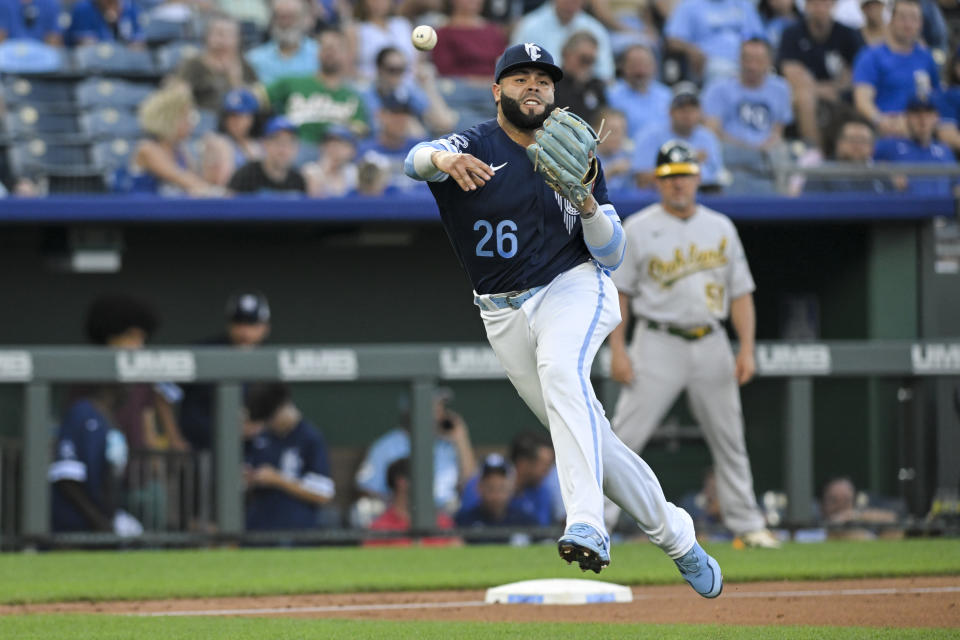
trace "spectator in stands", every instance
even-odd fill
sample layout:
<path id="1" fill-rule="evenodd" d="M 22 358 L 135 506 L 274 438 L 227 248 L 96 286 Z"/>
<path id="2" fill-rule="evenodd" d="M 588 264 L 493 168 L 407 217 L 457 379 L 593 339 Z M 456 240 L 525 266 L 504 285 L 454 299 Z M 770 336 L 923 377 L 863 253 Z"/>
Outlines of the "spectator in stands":
<path id="1" fill-rule="evenodd" d="M 309 16 L 303 0 L 273 0 L 269 41 L 246 52 L 246 59 L 255 71 L 258 78 L 266 87 L 287 76 L 310 76 L 318 72 L 318 45 L 310 36 Z"/>
<path id="2" fill-rule="evenodd" d="M 198 108 L 213 111 L 219 109 L 230 91 L 242 87 L 251 87 L 257 83 L 257 75 L 240 53 L 239 25 L 233 19 L 222 16 L 216 16 L 211 18 L 207 24 L 204 50 L 200 53 L 184 60 L 177 71 L 177 76 L 188 84 L 192 89 L 194 100 Z"/>
<path id="3" fill-rule="evenodd" d="M 836 0 L 807 0 L 803 19 L 784 31 L 779 52 L 779 66 L 791 89 L 800 135 L 813 148 L 824 150 L 824 143 L 820 131 L 828 126 L 828 122 L 853 115 L 847 105 L 852 87 L 851 72 L 855 57 L 864 43 L 857 31 L 834 21 L 831 14 Z"/>
<path id="4" fill-rule="evenodd" d="M 524 16 L 516 26 L 510 39 L 511 44 L 526 43 L 536 43 L 555 55 L 562 50 L 564 43 L 577 31 L 588 31 L 594 36 L 598 44 L 598 50 L 592 74 L 606 82 L 614 78 L 614 61 L 609 31 L 597 20 L 584 11 L 584 0 L 549 0 L 537 9 Z"/>
<path id="5" fill-rule="evenodd" d="M 700 165 L 701 191 L 718 191 L 721 187 L 721 178 L 724 170 L 721 146 L 714 132 L 702 124 L 702 116 L 700 102 L 695 86 L 689 83 L 678 85 L 670 107 L 670 127 L 664 127 L 658 124 L 652 124 L 643 130 L 638 137 L 632 166 L 638 186 L 645 188 L 654 188 L 656 178 L 654 173 L 657 150 L 665 143 L 675 138 L 687 142 L 697 152 Z"/>
<path id="6" fill-rule="evenodd" d="M 356 154 L 356 140 L 352 133 L 344 127 L 330 127 L 326 133 L 320 148 L 320 156 L 317 161 L 308 163 L 301 168 L 307 187 L 307 196 L 319 198 L 344 196 L 357 187 L 357 167 L 354 161 Z"/>
<path id="7" fill-rule="evenodd" d="M 685 56 L 690 72 L 690 79 L 697 80 L 701 79 L 706 83 L 722 78 L 735 77 L 738 72 L 740 48 L 747 39 L 761 37 L 764 31 L 763 25 L 754 5 L 750 0 L 681 0 L 670 15 L 664 28 L 664 32 L 669 49 Z"/>
<path id="8" fill-rule="evenodd" d="M 448 407 L 453 392 L 440 388 L 434 400 L 434 412 L 435 434 L 433 454 L 434 466 L 434 481 L 433 494 L 437 508 L 449 511 L 456 508 L 460 487 L 475 473 L 477 465 L 466 422 L 461 416 Z M 370 447 L 356 474 L 355 480 L 358 491 L 365 495 L 386 500 L 390 496 L 387 481 L 387 469 L 392 462 L 410 455 L 410 421 L 409 402 L 401 408 L 401 425 L 389 431 L 375 441 Z"/>
<path id="9" fill-rule="evenodd" d="M 8 39 L 12 40 L 27 39 L 42 42 L 52 46 L 59 46 L 63 44 L 63 31 L 60 25 L 60 4 L 54 0 L 6 0 L 0 4 L 0 42 Z"/>
<path id="10" fill-rule="evenodd" d="M 436 79 L 427 65 L 418 65 L 415 77 L 411 77 L 409 64 L 401 51 L 393 47 L 386 47 L 378 52 L 376 59 L 376 74 L 373 82 L 369 88 L 363 92 L 365 110 L 374 120 L 373 125 L 377 126 L 376 115 L 380 109 L 383 100 L 388 97 L 408 103 L 415 117 L 423 128 L 437 135 L 445 135 L 453 129 L 457 121 L 457 114 L 451 110 L 437 88 Z"/>
<path id="11" fill-rule="evenodd" d="M 116 189 L 121 192 L 169 195 L 186 194 L 196 197 L 210 197 L 223 195 L 223 188 L 205 181 L 196 171 L 196 163 L 184 143 L 190 137 L 197 119 L 197 114 L 189 87 L 181 82 L 174 82 L 150 95 L 140 106 L 138 116 L 141 128 L 149 137 L 140 141 L 133 153 L 130 166 L 119 171 L 116 177 Z"/>
<path id="12" fill-rule="evenodd" d="M 215 0 L 218 10 L 228 15 L 238 22 L 250 24 L 261 32 L 267 29 L 271 23 L 271 4 L 264 0 Z"/>
<path id="13" fill-rule="evenodd" d="M 597 41 L 590 32 L 582 31 L 573 34 L 564 45 L 561 54 L 561 64 L 565 76 L 555 84 L 555 104 L 561 107 L 567 107 L 572 112 L 582 117 L 589 122 L 595 121 L 599 112 L 606 104 L 606 83 L 592 74 L 598 51 Z"/>
<path id="14" fill-rule="evenodd" d="M 764 27 L 763 35 L 775 52 L 779 48 L 783 32 L 789 27 L 799 21 L 800 14 L 793 0 L 760 0 L 757 9 Z"/>
<path id="15" fill-rule="evenodd" d="M 607 107 L 600 112 L 598 120 L 593 123 L 596 131 L 602 131 L 597 149 L 597 155 L 602 163 L 607 186 L 610 191 L 618 192 L 631 190 L 635 188 L 632 167 L 632 160 L 635 147 L 634 141 L 627 135 L 627 120 L 622 111 Z"/>
<path id="16" fill-rule="evenodd" d="M 417 56 L 410 37 L 412 26 L 407 19 L 396 14 L 392 0 L 358 0 L 356 22 L 346 29 L 346 34 L 352 50 L 352 58 L 357 79 L 361 83 L 372 82 L 376 74 L 376 64 L 378 53 L 387 46 L 400 51 L 408 68 L 412 65 Z"/>
<path id="17" fill-rule="evenodd" d="M 142 383 L 127 386 L 121 402 L 113 409 L 113 419 L 123 433 L 130 448 L 134 450 L 167 450 L 186 451 L 190 446 L 181 435 L 177 422 L 174 407 L 182 398 L 182 391 L 175 384 L 159 382 L 155 384 Z M 158 319 L 154 309 L 144 301 L 128 295 L 106 295 L 96 298 L 87 311 L 85 327 L 88 339 L 92 344 L 117 349 L 141 350 L 158 326 Z"/>
<path id="18" fill-rule="evenodd" d="M 877 537 L 873 528 L 877 525 L 894 525 L 898 519 L 896 511 L 885 508 L 869 507 L 869 500 L 865 494 L 859 493 L 849 476 L 831 478 L 823 487 L 820 503 L 821 518 L 824 524 L 831 528 L 826 536 L 831 539 L 872 539 Z"/>
<path id="19" fill-rule="evenodd" d="M 941 91 L 935 93 L 931 96 L 938 108 L 940 119 L 937 131 L 937 136 L 940 141 L 950 146 L 955 153 L 960 151 L 960 98 L 960 48 L 957 48 L 944 70 L 946 85 Z"/>
<path id="20" fill-rule="evenodd" d="M 411 526 L 411 503 L 410 494 L 411 480 L 410 457 L 401 457 L 390 463 L 386 471 L 386 482 L 390 492 L 390 501 L 384 512 L 371 523 L 369 529 L 379 531 L 408 531 Z M 439 509 L 436 513 L 436 528 L 441 529 L 450 529 L 454 528 L 454 522 L 450 515 Z M 402 540 L 400 544 L 409 544 L 409 540 Z"/>
<path id="21" fill-rule="evenodd" d="M 886 137 L 878 140 L 873 158 L 879 162 L 921 164 L 925 163 L 944 164 L 953 164 L 957 161 L 949 147 L 935 140 L 934 135 L 938 125 L 939 117 L 936 107 L 930 99 L 914 97 L 906 105 L 905 118 L 908 135 L 904 137 Z M 896 175 L 892 177 L 895 188 L 912 195 L 935 196 L 950 196 L 955 181 L 948 177 L 909 177 L 902 175 Z"/>
<path id="22" fill-rule="evenodd" d="M 671 99 L 671 90 L 656 79 L 656 60 L 650 48 L 645 45 L 632 45 L 621 54 L 621 78 L 609 88 L 607 97 L 609 105 L 627 115 L 628 135 L 634 138 L 645 126 L 658 122 L 665 124 L 668 116 L 668 110 Z"/>
<path id="23" fill-rule="evenodd" d="M 281 383 L 261 383 L 248 386 L 245 405 L 250 420 L 263 424 L 264 429 L 252 438 L 245 454 L 244 480 L 248 495 L 246 507 L 246 526 L 248 530 L 282 530 L 309 529 L 317 527 L 319 515 L 318 507 L 329 502 L 335 495 L 335 486 L 331 476 L 328 450 L 320 430 L 304 416 L 292 399 L 289 388 Z"/>
<path id="24" fill-rule="evenodd" d="M 713 130 L 723 144 L 724 163 L 734 174 L 733 190 L 767 192 L 773 189 L 772 166 L 783 149 L 783 130 L 793 119 L 790 88 L 784 79 L 771 72 L 771 56 L 768 42 L 753 37 L 742 44 L 739 77 L 716 80 L 705 88 L 702 99 L 706 125 Z"/>
<path id="25" fill-rule="evenodd" d="M 861 9 L 864 20 L 863 26 L 859 30 L 866 46 L 872 47 L 883 43 L 887 36 L 887 25 L 886 4 L 885 0 L 861 0 Z"/>
<path id="26" fill-rule="evenodd" d="M 432 60 L 440 76 L 473 79 L 487 85 L 494 72 L 496 61 L 508 44 L 506 34 L 501 25 L 487 21 L 482 15 L 484 0 L 451 0 L 451 8 L 448 22 L 437 30 L 438 42 L 432 53 Z"/>
<path id="27" fill-rule="evenodd" d="M 229 181 L 229 189 L 238 194 L 276 194 L 281 193 L 302 194 L 306 193 L 306 184 L 302 175 L 294 166 L 299 144 L 298 137 L 298 128 L 284 116 L 276 116 L 267 123 L 264 131 L 263 146 L 263 159 L 249 162 L 237 170 Z"/>
<path id="28" fill-rule="evenodd" d="M 355 188 L 347 193 L 348 196 L 382 197 L 396 194 L 398 188 L 391 183 L 393 175 L 393 166 L 389 159 L 376 151 L 370 150 L 361 155 L 357 163 L 357 180 Z"/>
<path id="29" fill-rule="evenodd" d="M 226 326 L 223 333 L 201 343 L 202 346 L 228 346 L 243 350 L 254 349 L 264 342 L 269 335 L 271 315 L 269 303 L 264 295 L 255 291 L 247 291 L 232 296 L 228 299 L 226 309 Z M 181 405 L 180 422 L 183 434 L 194 450 L 209 450 L 212 444 L 213 426 L 213 387 L 208 384 L 195 383 L 184 386 L 184 397 Z M 251 436 L 259 431 L 260 425 L 245 418 L 243 425 L 245 436 Z"/>
<path id="30" fill-rule="evenodd" d="M 698 537 L 710 538 L 712 532 L 725 531 L 724 523 L 718 495 L 715 471 L 714 467 L 710 466 L 704 472 L 702 485 L 699 491 L 685 496 L 680 500 L 680 506 L 689 513 L 694 522 Z"/>
<path id="31" fill-rule="evenodd" d="M 534 514 L 523 512 L 513 500 L 514 476 L 506 460 L 500 454 L 490 454 L 485 459 L 481 469 L 476 489 L 478 496 L 477 503 L 470 507 L 462 506 L 455 516 L 455 523 L 460 527 L 513 526 L 534 526 L 538 524 Z"/>
<path id="32" fill-rule="evenodd" d="M 920 41 L 922 20 L 920 6 L 917 0 L 894 0 L 886 42 L 863 50 L 855 61 L 853 75 L 855 105 L 861 115 L 873 124 L 881 136 L 908 136 L 904 112 L 907 102 L 915 96 L 926 97 L 940 88 L 938 68 L 930 52 Z"/>
<path id="33" fill-rule="evenodd" d="M 143 530 L 139 522 L 119 507 L 119 480 L 127 464 L 128 450 L 123 434 L 115 428 L 113 412 L 123 400 L 124 390 L 119 384 L 89 385 L 79 399 L 72 403 L 66 412 L 58 430 L 53 461 L 49 468 L 48 477 L 53 486 L 51 501 L 52 512 L 51 525 L 54 532 L 69 532 L 86 531 L 111 532 L 125 537 L 139 535 Z"/>
<path id="34" fill-rule="evenodd" d="M 409 102 L 393 96 L 388 96 L 382 100 L 381 107 L 377 114 L 378 127 L 375 138 L 358 143 L 357 154 L 362 157 L 371 150 L 390 161 L 390 173 L 389 184 L 400 191 L 409 191 L 415 189 L 421 189 L 423 184 L 409 180 L 404 173 L 403 169 L 406 156 L 410 149 L 424 139 L 419 136 L 411 136 L 412 108 Z"/>
<path id="35" fill-rule="evenodd" d="M 217 131 L 205 134 L 203 140 L 202 176 L 210 183 L 225 186 L 237 169 L 252 161 L 259 159 L 263 154 L 262 146 L 253 134 L 259 103 L 252 92 L 243 88 L 231 90 L 224 98 L 218 118 Z"/>
<path id="36" fill-rule="evenodd" d="M 831 155 L 835 164 L 843 168 L 856 167 L 868 167 L 872 165 L 875 147 L 875 139 L 873 131 L 869 124 L 861 119 L 852 119 L 842 125 L 836 138 L 834 151 Z M 884 193 L 892 191 L 892 185 L 888 179 L 879 177 L 833 176 L 809 178 L 804 185 L 804 191 L 810 193 L 842 193 L 847 192 Z M 827 163 L 824 168 L 831 167 Z"/>
<path id="37" fill-rule="evenodd" d="M 285 77 L 268 86 L 270 101 L 275 111 L 286 116 L 299 127 L 299 134 L 302 140 L 315 144 L 322 140 L 327 128 L 333 125 L 346 126 L 361 138 L 369 132 L 369 118 L 362 100 L 356 91 L 349 86 L 346 77 L 347 58 L 346 39 L 340 31 L 328 30 L 319 35 L 320 46 L 319 50 L 320 68 L 317 74 L 308 76 Z"/>
<path id="38" fill-rule="evenodd" d="M 144 33 L 140 19 L 140 11 L 133 0 L 80 0 L 72 7 L 70 24 L 65 34 L 65 41 L 70 47 L 100 42 L 113 42 L 135 47 L 144 47 Z"/>

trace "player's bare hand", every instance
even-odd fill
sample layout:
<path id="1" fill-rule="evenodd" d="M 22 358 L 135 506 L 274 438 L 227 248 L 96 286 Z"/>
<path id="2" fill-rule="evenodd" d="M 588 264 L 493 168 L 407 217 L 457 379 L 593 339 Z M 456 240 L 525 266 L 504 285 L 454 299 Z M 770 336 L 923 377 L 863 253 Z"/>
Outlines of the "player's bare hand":
<path id="1" fill-rule="evenodd" d="M 481 187 L 494 176 L 494 172 L 489 165 L 470 154 L 459 154 L 446 151 L 435 151 L 431 158 L 435 166 L 440 170 L 450 175 L 464 191 L 473 191 Z"/>
<path id="2" fill-rule="evenodd" d="M 610 374 L 612 379 L 617 382 L 628 385 L 633 383 L 634 378 L 634 374 L 631 362 L 625 350 L 611 350 L 611 367 Z"/>
<path id="3" fill-rule="evenodd" d="M 737 356 L 735 364 L 735 375 L 737 380 L 740 385 L 744 385 L 752 379 L 756 370 L 755 360 L 753 352 L 741 350 Z"/>

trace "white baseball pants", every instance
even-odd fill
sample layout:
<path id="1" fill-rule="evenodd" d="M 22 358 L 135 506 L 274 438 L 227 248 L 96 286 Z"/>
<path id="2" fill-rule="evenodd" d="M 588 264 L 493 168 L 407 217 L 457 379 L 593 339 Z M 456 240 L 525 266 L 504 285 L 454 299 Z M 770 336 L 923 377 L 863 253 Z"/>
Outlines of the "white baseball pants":
<path id="1" fill-rule="evenodd" d="M 561 491 L 567 513 L 567 526 L 580 521 L 591 525 L 604 535 L 604 493 L 631 515 L 652 541 L 674 559 L 684 555 L 695 542 L 692 518 L 682 509 L 666 501 L 658 480 L 647 464 L 615 436 L 589 379 L 593 360 L 604 339 L 620 321 L 618 293 L 610 278 L 593 263 L 585 263 L 559 275 L 518 309 L 480 310 L 488 339 L 518 393 L 551 434 L 555 450 Z"/>
<path id="2" fill-rule="evenodd" d="M 628 350 L 634 373 L 633 383 L 622 387 L 613 418 L 613 430 L 631 450 L 640 452 L 681 392 L 687 390 L 691 412 L 698 421 L 714 462 L 719 500 L 725 525 L 737 535 L 765 528 L 765 521 L 756 503 L 751 469 L 745 443 L 744 425 L 738 384 L 735 377 L 735 360 L 726 334 L 721 330 L 693 342 L 643 326 L 641 319 Z M 620 512 L 612 505 L 608 505 L 606 517 L 612 527 Z"/>

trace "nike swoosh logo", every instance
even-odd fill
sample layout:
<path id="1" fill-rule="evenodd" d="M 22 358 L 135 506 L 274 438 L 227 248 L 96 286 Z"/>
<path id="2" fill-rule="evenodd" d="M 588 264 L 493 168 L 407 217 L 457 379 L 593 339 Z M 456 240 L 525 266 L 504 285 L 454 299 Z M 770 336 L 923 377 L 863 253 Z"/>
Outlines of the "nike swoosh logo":
<path id="1" fill-rule="evenodd" d="M 491 169 L 494 173 L 508 164 L 508 162 L 506 162 L 498 166 L 492 166 L 491 164 Z"/>

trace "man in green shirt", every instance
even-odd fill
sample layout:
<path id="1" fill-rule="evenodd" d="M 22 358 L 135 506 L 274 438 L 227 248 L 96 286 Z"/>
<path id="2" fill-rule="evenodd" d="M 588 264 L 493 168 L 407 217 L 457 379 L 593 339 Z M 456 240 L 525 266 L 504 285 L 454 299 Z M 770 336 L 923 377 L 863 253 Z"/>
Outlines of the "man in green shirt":
<path id="1" fill-rule="evenodd" d="M 319 144 L 330 125 L 339 125 L 347 127 L 359 137 L 365 137 L 369 132 L 369 118 L 360 95 L 349 86 L 344 76 L 347 59 L 347 40 L 341 32 L 334 30 L 326 30 L 319 35 L 319 71 L 316 75 L 287 77 L 279 79 L 268 87 L 269 98 L 275 112 L 284 115 L 299 127 L 299 135 L 302 140 Z"/>

